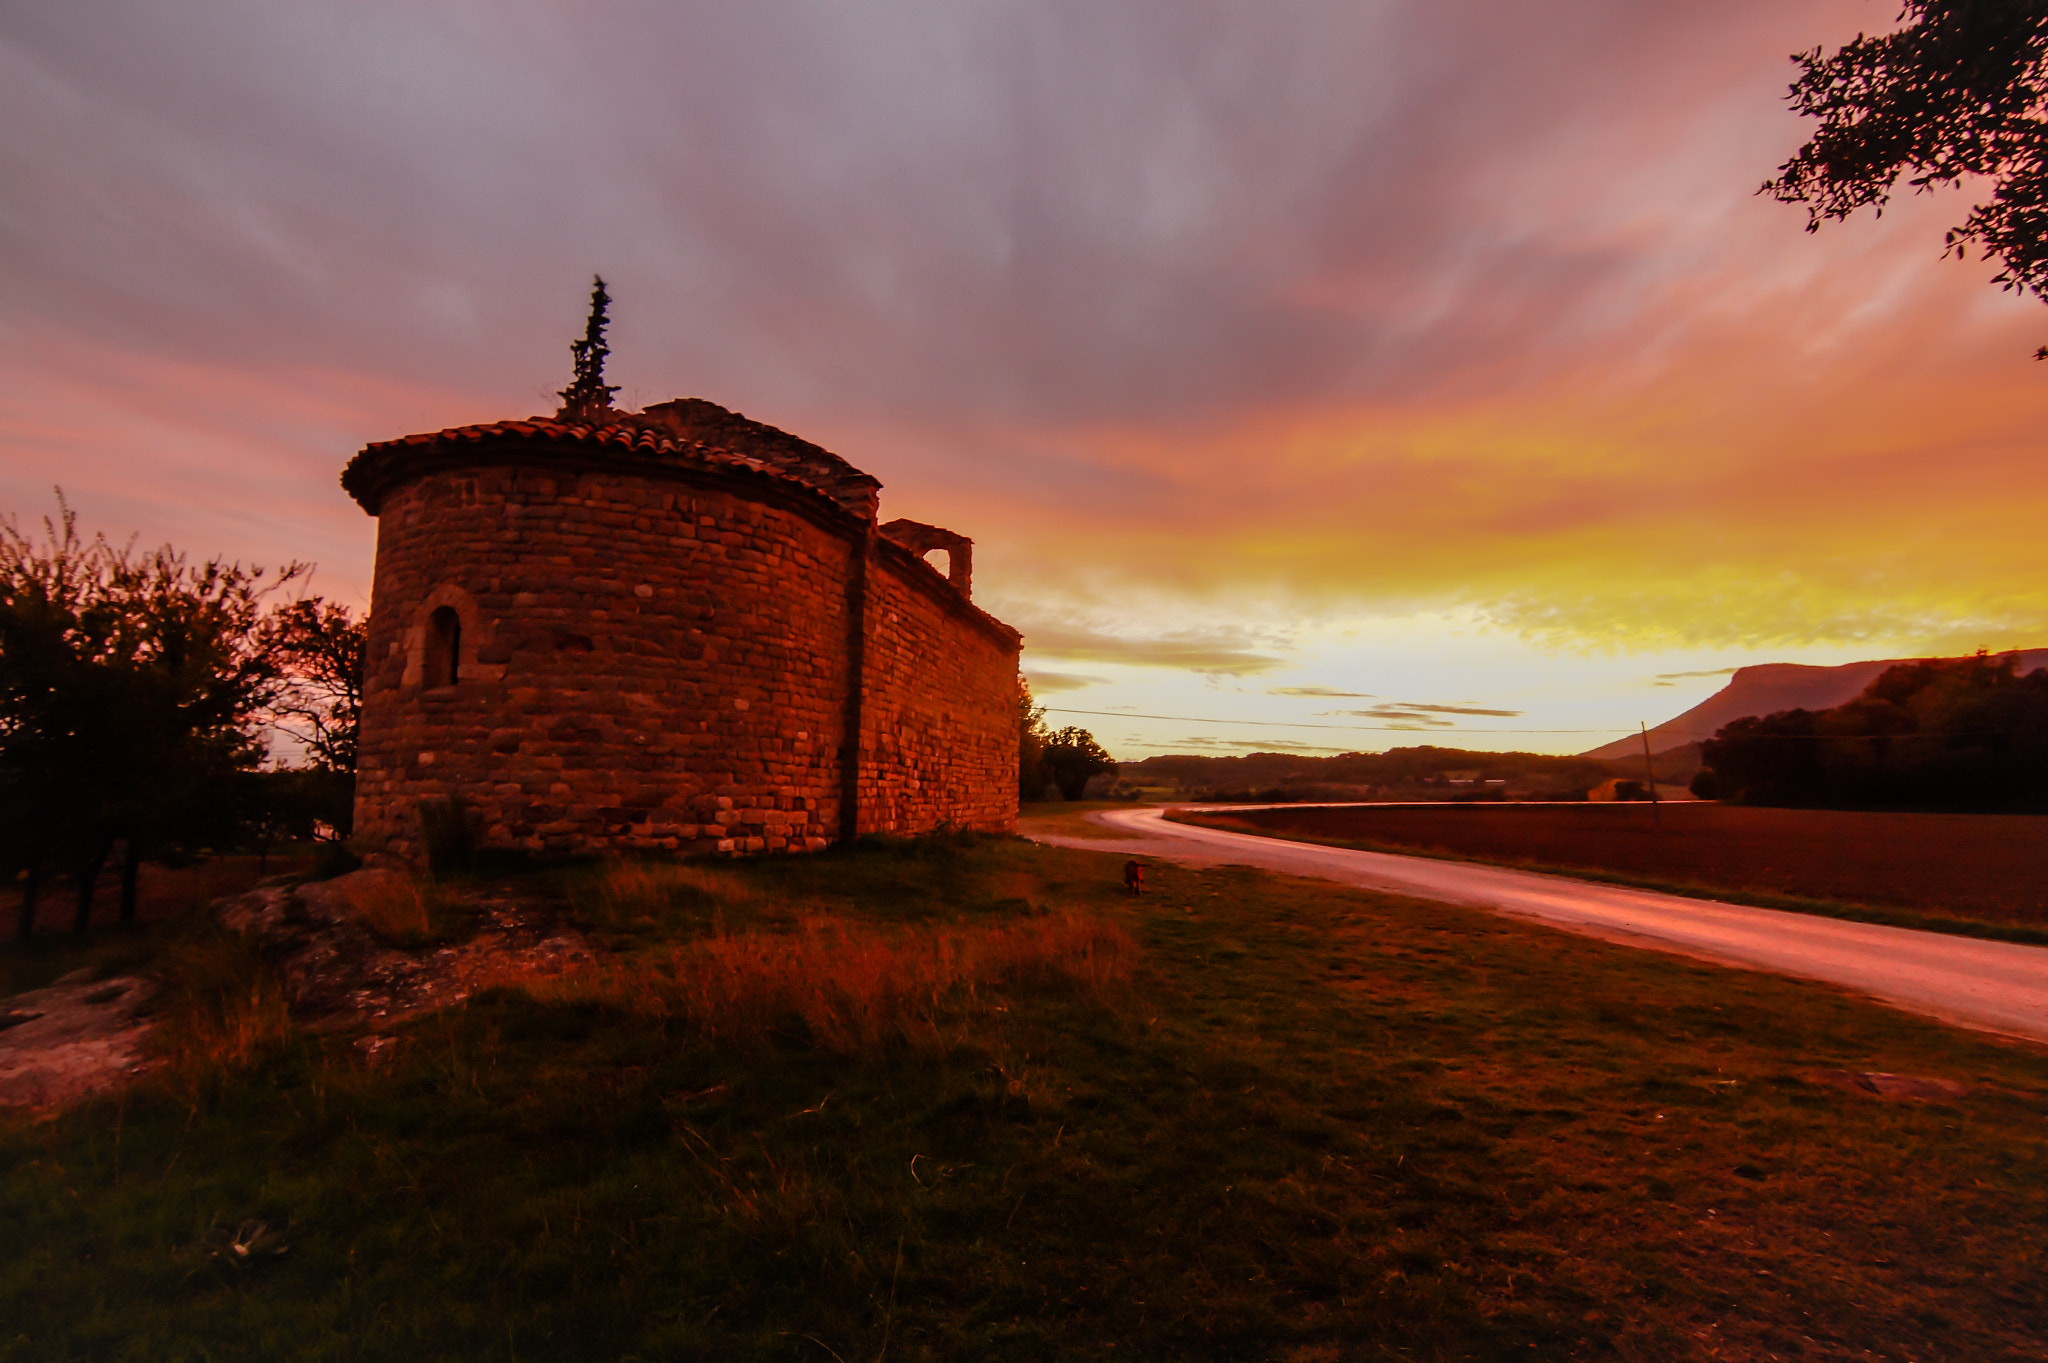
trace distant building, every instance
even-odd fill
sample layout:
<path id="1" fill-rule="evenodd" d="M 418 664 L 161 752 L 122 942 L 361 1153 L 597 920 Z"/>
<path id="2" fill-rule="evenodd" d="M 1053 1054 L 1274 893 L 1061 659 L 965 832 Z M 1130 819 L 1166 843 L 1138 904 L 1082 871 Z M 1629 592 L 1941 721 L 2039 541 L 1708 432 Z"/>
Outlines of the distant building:
<path id="1" fill-rule="evenodd" d="M 413 857 L 421 852 L 421 802 L 459 799 L 483 845 L 551 852 L 640 849 L 742 853 L 815 849 L 859 833 L 1013 828 L 1017 805 L 1017 632 L 971 604 L 971 540 L 928 525 L 878 521 L 879 482 L 822 448 L 699 399 L 669 401 L 636 413 L 611 410 L 606 392 L 553 416 L 473 425 L 369 445 L 349 462 L 341 484 L 379 523 L 354 828 L 360 842 Z M 944 549 L 946 576 L 924 559 Z"/>

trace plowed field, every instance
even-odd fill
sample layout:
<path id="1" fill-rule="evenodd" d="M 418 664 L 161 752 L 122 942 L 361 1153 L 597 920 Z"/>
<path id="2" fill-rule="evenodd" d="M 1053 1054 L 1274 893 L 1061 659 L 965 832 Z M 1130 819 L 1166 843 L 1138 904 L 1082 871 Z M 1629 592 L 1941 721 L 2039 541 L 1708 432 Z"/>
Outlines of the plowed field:
<path id="1" fill-rule="evenodd" d="M 1411 850 L 1545 868 L 1593 871 L 1708 889 L 1875 905 L 2018 924 L 2048 925 L 2048 816 L 1883 813 L 1745 808 L 1702 802 L 1664 803 L 1659 831 L 1647 804 L 1530 804 L 1318 807 L 1280 806 L 1215 814 L 1186 812 L 1217 826 L 1395 850 Z"/>

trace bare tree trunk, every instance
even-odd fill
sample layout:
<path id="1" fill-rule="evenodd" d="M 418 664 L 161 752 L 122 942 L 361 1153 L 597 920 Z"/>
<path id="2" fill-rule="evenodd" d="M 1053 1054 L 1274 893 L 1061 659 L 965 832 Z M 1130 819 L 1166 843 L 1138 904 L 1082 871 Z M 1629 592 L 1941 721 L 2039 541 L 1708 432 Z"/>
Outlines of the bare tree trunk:
<path id="1" fill-rule="evenodd" d="M 77 873 L 77 904 L 73 930 L 76 935 L 84 935 L 89 931 L 91 914 L 96 884 L 109 852 L 109 844 L 102 842 L 88 860 L 82 862 Z"/>
<path id="2" fill-rule="evenodd" d="M 142 858 L 142 850 L 137 839 L 132 836 L 125 840 L 120 886 L 119 923 L 125 927 L 134 921 L 137 905 L 138 874 Z"/>
<path id="3" fill-rule="evenodd" d="M 39 856 L 30 861 L 23 881 L 16 936 L 18 941 L 28 942 L 33 933 L 43 869 L 43 859 Z"/>

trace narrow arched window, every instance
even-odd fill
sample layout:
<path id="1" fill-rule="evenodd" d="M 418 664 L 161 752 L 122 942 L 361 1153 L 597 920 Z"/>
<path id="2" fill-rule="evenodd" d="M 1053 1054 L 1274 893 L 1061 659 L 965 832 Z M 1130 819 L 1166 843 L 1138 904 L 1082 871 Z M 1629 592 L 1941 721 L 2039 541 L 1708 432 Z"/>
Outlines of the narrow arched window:
<path id="1" fill-rule="evenodd" d="M 455 685 L 459 678 L 461 627 L 460 615 L 452 607 L 444 606 L 433 611 L 430 617 L 423 673 L 423 684 L 429 688 Z"/>

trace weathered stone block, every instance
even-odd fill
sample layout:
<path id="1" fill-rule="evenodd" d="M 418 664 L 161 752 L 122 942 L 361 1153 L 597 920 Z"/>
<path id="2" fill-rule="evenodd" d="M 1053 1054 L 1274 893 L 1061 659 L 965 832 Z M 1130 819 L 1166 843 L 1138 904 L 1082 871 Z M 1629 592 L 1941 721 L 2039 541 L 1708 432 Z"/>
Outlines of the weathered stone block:
<path id="1" fill-rule="evenodd" d="M 649 415 L 620 417 L 641 444 L 486 426 L 369 448 L 350 466 L 349 485 L 380 517 L 358 796 L 358 836 L 406 855 L 417 852 L 417 800 L 431 794 L 461 794 L 490 839 L 565 850 L 694 841 L 734 852 L 820 847 L 843 828 L 912 831 L 944 825 L 1001 829 L 1014 823 L 1016 638 L 900 545 L 873 539 L 873 483 L 824 452 L 770 432 L 806 455 L 756 474 L 706 462 L 688 442 L 654 458 L 643 453 Z M 427 686 L 436 611 L 454 614 L 454 686 Z M 850 636 L 866 633 L 864 673 L 852 698 Z M 859 793 L 854 818 L 840 817 L 848 788 Z M 848 715 L 859 715 L 857 742 L 847 742 Z M 847 752 L 860 753 L 858 773 L 842 769 Z"/>

